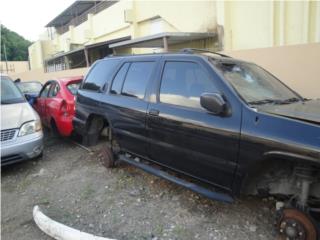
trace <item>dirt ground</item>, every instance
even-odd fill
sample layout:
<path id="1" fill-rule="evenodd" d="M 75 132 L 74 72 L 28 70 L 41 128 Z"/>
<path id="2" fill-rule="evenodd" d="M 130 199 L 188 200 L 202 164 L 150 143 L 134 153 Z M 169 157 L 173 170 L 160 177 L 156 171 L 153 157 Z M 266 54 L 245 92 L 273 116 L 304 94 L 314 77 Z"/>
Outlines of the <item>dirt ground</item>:
<path id="1" fill-rule="evenodd" d="M 274 205 L 273 201 L 251 198 L 239 199 L 233 204 L 226 204 L 210 200 L 176 185 L 143 172 L 124 163 L 114 169 L 107 169 L 100 163 L 97 148 L 91 153 L 81 148 L 67 139 L 51 138 L 46 138 L 44 154 L 42 158 L 2 168 L 1 201 L 2 212 L 1 219 L 2 224 L 1 236 L 3 240 L 19 240 L 52 239 L 40 231 L 32 219 L 32 210 L 34 205 L 39 205 L 45 214 L 55 220 L 80 230 L 101 236 L 119 239 L 150 239 L 154 240 L 167 239 L 210 239 L 223 240 L 228 239 L 247 240 L 267 240 L 274 239 L 273 227 L 274 215 Z"/>

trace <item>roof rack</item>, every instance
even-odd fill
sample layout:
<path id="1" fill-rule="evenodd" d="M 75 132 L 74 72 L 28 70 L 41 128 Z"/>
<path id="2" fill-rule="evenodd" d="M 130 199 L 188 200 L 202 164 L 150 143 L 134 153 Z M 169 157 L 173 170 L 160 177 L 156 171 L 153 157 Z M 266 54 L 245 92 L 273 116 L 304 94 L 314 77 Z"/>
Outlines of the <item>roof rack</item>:
<path id="1" fill-rule="evenodd" d="M 222 57 L 233 58 L 227 55 L 212 51 L 204 49 L 192 48 L 184 48 L 179 51 L 182 53 L 187 53 L 192 54 L 196 52 L 205 52 L 214 54 L 218 55 Z"/>

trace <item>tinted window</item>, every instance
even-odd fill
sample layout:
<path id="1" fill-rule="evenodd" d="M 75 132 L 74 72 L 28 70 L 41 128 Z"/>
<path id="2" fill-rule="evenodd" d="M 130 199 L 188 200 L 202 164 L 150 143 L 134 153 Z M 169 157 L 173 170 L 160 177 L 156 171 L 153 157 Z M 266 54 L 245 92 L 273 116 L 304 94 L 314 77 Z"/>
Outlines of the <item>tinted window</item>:
<path id="1" fill-rule="evenodd" d="M 18 82 L 20 83 L 16 83 L 16 84 L 19 88 L 24 94 L 33 93 L 39 93 L 42 87 L 42 84 L 37 82 Z"/>
<path id="2" fill-rule="evenodd" d="M 72 83 L 71 83 L 67 85 L 67 88 L 72 95 L 76 95 L 78 89 L 81 83 L 81 81 L 78 82 Z"/>
<path id="3" fill-rule="evenodd" d="M 53 83 L 55 84 L 51 87 L 48 97 L 54 97 L 58 94 L 59 90 L 59 85 L 57 83 Z"/>
<path id="4" fill-rule="evenodd" d="M 150 79 L 152 71 L 154 66 L 154 62 L 134 62 L 136 63 L 132 63 L 128 71 L 124 84 L 122 92 L 124 95 L 136 97 L 142 99 L 144 98 L 145 92 L 147 85 L 149 79 Z"/>
<path id="5" fill-rule="evenodd" d="M 190 107 L 200 108 L 200 97 L 202 93 L 207 92 L 217 92 L 217 91 L 212 80 L 207 72 L 201 68 L 199 64 L 190 62 L 166 62 L 162 77 L 160 92 L 160 100 L 161 102 Z"/>
<path id="6" fill-rule="evenodd" d="M 121 92 L 122 87 L 124 78 L 125 78 L 129 65 L 129 63 L 125 63 L 118 72 L 113 81 L 111 89 L 111 93 L 116 94 L 120 94 Z"/>
<path id="7" fill-rule="evenodd" d="M 110 76 L 111 73 L 115 66 L 118 64 L 119 60 L 115 59 L 110 59 L 108 60 L 103 60 L 98 62 L 89 73 L 86 79 L 82 88 L 85 89 L 96 91 L 102 88 Z"/>
<path id="8" fill-rule="evenodd" d="M 49 90 L 52 84 L 47 84 L 43 90 L 42 91 L 40 95 L 40 97 L 47 97 Z"/>

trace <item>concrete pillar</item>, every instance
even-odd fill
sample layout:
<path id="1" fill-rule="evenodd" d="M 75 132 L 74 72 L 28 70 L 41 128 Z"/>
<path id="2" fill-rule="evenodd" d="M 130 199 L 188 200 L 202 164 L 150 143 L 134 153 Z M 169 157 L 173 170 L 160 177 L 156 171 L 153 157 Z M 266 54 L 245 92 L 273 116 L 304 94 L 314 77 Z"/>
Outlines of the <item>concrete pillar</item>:
<path id="1" fill-rule="evenodd" d="M 92 43 L 94 43 L 94 39 L 95 35 L 94 29 L 93 18 L 93 14 L 91 13 L 89 13 L 87 17 L 88 19 L 89 30 L 88 35 L 90 35 L 85 37 Z"/>
<path id="2" fill-rule="evenodd" d="M 168 52 L 169 47 L 168 46 L 168 41 L 167 37 L 163 37 L 163 46 L 164 52 Z"/>
<path id="3" fill-rule="evenodd" d="M 84 51 L 86 63 L 86 67 L 89 67 L 90 65 L 88 51 L 87 47 L 86 49 L 85 47 Z"/>

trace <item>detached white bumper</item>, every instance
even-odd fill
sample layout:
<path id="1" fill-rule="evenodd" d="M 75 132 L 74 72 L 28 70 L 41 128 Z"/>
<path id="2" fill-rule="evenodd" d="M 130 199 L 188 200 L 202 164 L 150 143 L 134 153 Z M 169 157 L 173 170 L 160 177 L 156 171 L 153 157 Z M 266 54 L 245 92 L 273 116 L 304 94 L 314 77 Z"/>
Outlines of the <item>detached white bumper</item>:
<path id="1" fill-rule="evenodd" d="M 33 210 L 33 217 L 35 222 L 42 231 L 53 238 L 59 240 L 115 240 L 113 239 L 95 236 L 91 234 L 85 233 L 62 224 L 51 219 L 45 215 L 41 212 L 39 207 L 35 206 Z"/>

